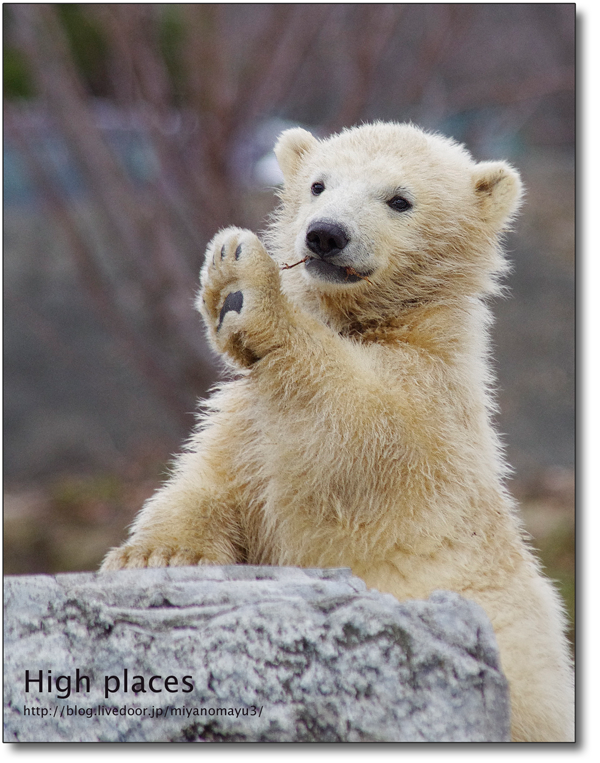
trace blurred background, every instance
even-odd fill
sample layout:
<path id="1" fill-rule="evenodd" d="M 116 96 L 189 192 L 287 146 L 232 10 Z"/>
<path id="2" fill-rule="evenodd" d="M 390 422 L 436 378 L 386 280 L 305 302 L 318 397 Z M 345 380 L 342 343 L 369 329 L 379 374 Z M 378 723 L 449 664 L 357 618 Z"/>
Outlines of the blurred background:
<path id="1" fill-rule="evenodd" d="M 372 119 L 410 121 L 464 141 L 477 160 L 507 159 L 520 169 L 527 189 L 526 206 L 506 244 L 515 270 L 508 280 L 509 298 L 495 301 L 494 353 L 498 378 L 499 424 L 515 474 L 510 487 L 521 503 L 523 518 L 550 576 L 557 580 L 572 614 L 574 558 L 574 195 L 575 4 L 3 4 L 4 58 L 4 572 L 12 574 L 96 569 L 108 547 L 122 541 L 134 515 L 163 479 L 168 463 L 193 425 L 196 402 L 219 376 L 218 364 L 208 351 L 193 300 L 206 243 L 219 227 L 233 224 L 262 230 L 275 203 L 274 188 L 281 181 L 271 148 L 280 130 L 299 124 L 320 135 Z"/>

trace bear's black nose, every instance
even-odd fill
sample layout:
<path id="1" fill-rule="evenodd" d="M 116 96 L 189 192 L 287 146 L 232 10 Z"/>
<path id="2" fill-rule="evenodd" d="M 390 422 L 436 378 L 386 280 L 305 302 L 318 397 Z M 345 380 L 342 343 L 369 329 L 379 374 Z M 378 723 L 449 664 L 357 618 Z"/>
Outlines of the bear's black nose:
<path id="1" fill-rule="evenodd" d="M 320 258 L 326 258 L 335 256 L 347 245 L 350 239 L 345 230 L 340 225 L 321 220 L 311 223 L 307 231 L 306 240 L 307 247 Z"/>

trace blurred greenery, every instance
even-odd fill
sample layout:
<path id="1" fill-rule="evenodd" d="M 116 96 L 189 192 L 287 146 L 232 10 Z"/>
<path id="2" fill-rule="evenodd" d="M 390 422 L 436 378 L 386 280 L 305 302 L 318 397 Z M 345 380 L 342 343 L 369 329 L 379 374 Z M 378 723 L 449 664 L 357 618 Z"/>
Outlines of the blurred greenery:
<path id="1" fill-rule="evenodd" d="M 575 539 L 574 474 L 572 470 L 548 470 L 537 485 L 532 485 L 521 495 L 520 508 L 525 528 L 531 537 L 531 544 L 541 563 L 544 573 L 553 581 L 563 600 L 570 625 L 568 635 L 573 645 L 575 637 Z"/>
<path id="2" fill-rule="evenodd" d="M 27 68 L 26 63 L 22 54 L 18 49 L 5 47 L 3 53 L 3 64 L 4 94 L 6 98 L 28 98 L 33 96 L 34 92 L 33 84 Z"/>
<path id="3" fill-rule="evenodd" d="M 184 63 L 179 53 L 182 47 L 184 35 L 184 26 L 180 8 L 174 4 L 165 6 L 159 29 L 159 44 L 162 55 L 173 86 L 173 99 L 176 104 L 180 104 L 185 93 L 184 83 L 186 79 Z"/>
<path id="4" fill-rule="evenodd" d="M 574 644 L 575 600 L 575 543 L 574 524 L 564 519 L 545 536 L 535 541 L 544 570 L 548 577 L 555 582 L 565 604 L 566 611 L 570 621 L 569 640 Z"/>
<path id="5" fill-rule="evenodd" d="M 127 528 L 142 504 L 159 486 L 164 470 L 163 464 L 146 467 L 145 472 L 125 477 L 110 473 L 65 476 L 59 477 L 43 486 L 5 493 L 4 532 L 4 574 L 56 573 L 97 569 L 108 549 L 123 542 L 127 535 Z"/>
<path id="6" fill-rule="evenodd" d="M 98 97 L 110 96 L 108 83 L 109 51 L 108 42 L 100 21 L 88 4 L 74 3 L 60 3 L 55 5 L 76 66 L 89 94 Z M 6 99 L 31 98 L 36 94 L 26 58 L 11 33 L 13 28 L 11 4 L 3 4 L 3 79 L 4 95 Z M 157 9 L 158 22 L 159 46 L 174 87 L 175 100 L 180 101 L 183 95 L 184 63 L 179 54 L 184 31 L 181 9 L 177 4 L 168 4 Z"/>
<path id="7" fill-rule="evenodd" d="M 107 96 L 106 88 L 108 59 L 108 48 L 106 39 L 94 14 L 90 13 L 88 5 L 76 3 L 62 3 L 56 5 L 75 63 L 89 89 L 90 94 L 98 96 Z"/>

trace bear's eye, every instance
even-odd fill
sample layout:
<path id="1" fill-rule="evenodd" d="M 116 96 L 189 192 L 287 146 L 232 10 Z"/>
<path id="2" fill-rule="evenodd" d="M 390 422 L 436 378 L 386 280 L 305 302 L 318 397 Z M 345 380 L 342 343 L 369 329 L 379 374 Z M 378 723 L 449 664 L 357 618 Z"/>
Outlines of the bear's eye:
<path id="1" fill-rule="evenodd" d="M 324 183 L 320 182 L 316 182 L 312 184 L 311 189 L 312 194 L 316 196 L 321 194 L 325 189 Z"/>
<path id="2" fill-rule="evenodd" d="M 412 204 L 405 198 L 401 196 L 395 196 L 387 202 L 388 206 L 396 211 L 402 212 L 407 210 L 411 208 Z"/>

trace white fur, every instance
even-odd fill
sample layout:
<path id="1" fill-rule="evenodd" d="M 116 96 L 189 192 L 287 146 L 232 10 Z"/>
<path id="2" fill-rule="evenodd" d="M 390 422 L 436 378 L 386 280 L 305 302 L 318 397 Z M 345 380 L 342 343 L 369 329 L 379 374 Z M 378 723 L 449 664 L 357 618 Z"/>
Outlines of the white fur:
<path id="1" fill-rule="evenodd" d="M 517 172 L 503 162 L 477 164 L 460 144 L 409 125 L 376 124 L 353 129 L 321 142 L 300 128 L 283 133 L 275 149 L 285 178 L 282 204 L 265 239 L 271 255 L 253 233 L 234 228 L 219 232 L 208 247 L 199 302 L 212 345 L 239 374 L 217 390 L 169 482 L 148 503 L 136 521 L 130 542 L 108 554 L 103 569 L 189 563 L 349 566 L 370 586 L 404 599 L 427 597 L 435 589 L 451 589 L 482 604 L 493 623 L 511 690 L 514 741 L 566 741 L 573 738 L 573 687 L 562 605 L 528 547 L 503 482 L 507 467 L 490 420 L 493 409 L 487 335 L 490 318 L 484 297 L 497 292 L 506 266 L 499 239 L 518 207 L 522 189 Z M 338 258 L 340 278 L 325 281 L 313 262 L 296 263 L 313 254 L 306 244 L 307 227 L 320 219 L 343 227 L 350 240 Z M 226 295 L 242 291 L 243 307 L 220 316 Z M 386 203 L 397 194 L 406 197 L 413 207 L 399 213 Z M 316 181 L 325 185 L 318 196 L 310 189 Z"/>

